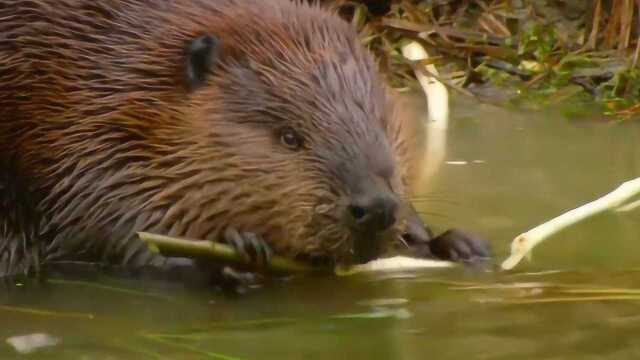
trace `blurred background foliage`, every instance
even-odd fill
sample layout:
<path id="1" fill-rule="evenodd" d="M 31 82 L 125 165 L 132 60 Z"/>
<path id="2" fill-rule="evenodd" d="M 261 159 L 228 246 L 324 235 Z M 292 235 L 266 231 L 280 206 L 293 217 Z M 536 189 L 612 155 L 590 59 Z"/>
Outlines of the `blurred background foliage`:
<path id="1" fill-rule="evenodd" d="M 528 107 L 538 107 L 559 103 L 565 104 L 566 111 L 575 116 L 596 111 L 627 119 L 637 118 L 640 113 L 640 67 L 638 60 L 640 49 L 640 23 L 638 15 L 640 11 L 640 0 L 359 0 L 330 0 L 340 9 L 340 13 L 358 29 L 364 43 L 379 57 L 381 66 L 393 87 L 403 90 L 416 86 L 411 64 L 401 56 L 401 46 L 407 41 L 418 41 L 427 49 L 431 57 L 428 61 L 436 64 L 440 71 L 439 78 L 455 92 L 478 98 L 482 101 Z"/>

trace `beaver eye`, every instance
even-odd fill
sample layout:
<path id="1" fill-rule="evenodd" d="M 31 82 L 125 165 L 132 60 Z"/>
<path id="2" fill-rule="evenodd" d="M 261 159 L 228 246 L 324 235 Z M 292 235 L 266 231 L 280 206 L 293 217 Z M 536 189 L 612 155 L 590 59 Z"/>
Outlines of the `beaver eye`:
<path id="1" fill-rule="evenodd" d="M 289 127 L 284 127 L 280 132 L 280 141 L 284 146 L 293 150 L 297 150 L 302 147 L 303 140 L 300 136 L 296 131 Z"/>

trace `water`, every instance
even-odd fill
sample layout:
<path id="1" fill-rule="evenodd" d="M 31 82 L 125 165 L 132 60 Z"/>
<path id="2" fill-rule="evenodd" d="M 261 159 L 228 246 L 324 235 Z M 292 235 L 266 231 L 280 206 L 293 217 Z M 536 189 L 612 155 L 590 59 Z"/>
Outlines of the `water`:
<path id="1" fill-rule="evenodd" d="M 43 284 L 26 283 L 0 291 L 0 358 L 89 359 L 459 359 L 557 359 L 636 358 L 640 353 L 635 337 L 640 329 L 640 250 L 640 210 L 631 213 L 602 215 L 564 232 L 537 248 L 532 263 L 524 264 L 511 273 L 490 273 L 461 268 L 382 277 L 373 275 L 344 278 L 304 278 L 276 284 L 245 296 L 232 299 L 210 289 L 190 289 L 177 284 L 142 282 L 89 274 L 77 279 L 52 280 Z M 423 190 L 434 198 L 419 205 L 431 225 L 439 232 L 454 225 L 479 233 L 492 241 L 497 263 L 506 257 L 510 240 L 517 234 L 549 218 L 612 190 L 621 182 L 640 175 L 640 129 L 637 124 L 621 124 L 581 119 L 566 120 L 554 110 L 538 112 L 516 112 L 457 100 L 445 161 L 437 175 L 429 179 Z M 43 333 L 55 338 L 58 343 L 27 356 L 19 355 L 3 340 L 13 336 Z"/>

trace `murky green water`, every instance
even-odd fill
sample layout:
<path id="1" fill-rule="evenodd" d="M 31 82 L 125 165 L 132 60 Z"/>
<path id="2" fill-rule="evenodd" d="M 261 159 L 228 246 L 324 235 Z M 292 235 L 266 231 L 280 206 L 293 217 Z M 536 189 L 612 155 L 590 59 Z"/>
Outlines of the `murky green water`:
<path id="1" fill-rule="evenodd" d="M 636 341 L 640 326 L 640 210 L 631 213 L 603 215 L 567 231 L 537 248 L 533 262 L 520 267 L 513 273 L 485 273 L 462 268 L 382 277 L 308 278 L 277 284 L 239 298 L 230 298 L 208 289 L 186 289 L 178 284 L 146 283 L 116 279 L 88 277 L 88 283 L 56 280 L 40 285 L 11 286 L 0 291 L 0 359 L 23 358 L 62 359 L 512 359 L 624 359 L 640 357 L 640 344 Z M 632 124 L 616 124 L 577 120 L 570 122 L 553 112 L 521 113 L 461 102 L 455 106 L 446 159 L 437 176 L 431 179 L 428 191 L 435 200 L 420 204 L 430 223 L 439 230 L 456 225 L 479 233 L 492 240 L 498 262 L 505 258 L 511 238 L 527 228 L 609 191 L 623 181 L 640 175 L 640 127 Z M 13 336 L 42 333 L 55 337 L 60 343 L 27 356 L 19 356 L 4 340 Z"/>

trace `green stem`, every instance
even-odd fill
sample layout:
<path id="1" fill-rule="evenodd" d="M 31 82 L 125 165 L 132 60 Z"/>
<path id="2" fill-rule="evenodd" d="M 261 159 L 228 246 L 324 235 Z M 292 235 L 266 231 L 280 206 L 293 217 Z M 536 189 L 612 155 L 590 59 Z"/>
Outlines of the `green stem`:
<path id="1" fill-rule="evenodd" d="M 16 307 L 12 306 L 4 305 L 0 305 L 0 312 L 7 312 L 21 314 L 50 317 L 71 318 L 75 318 L 92 320 L 96 317 L 92 314 L 86 313 L 64 312 L 45 310 L 33 308 Z"/>
<path id="2" fill-rule="evenodd" d="M 224 244 L 203 240 L 193 240 L 173 237 L 143 232 L 139 232 L 138 236 L 152 248 L 156 249 L 161 253 L 168 256 L 199 257 L 209 258 L 214 260 L 239 264 L 246 264 L 242 257 L 231 247 Z M 272 272 L 283 273 L 295 273 L 317 271 L 322 269 L 312 267 L 307 264 L 280 256 L 274 255 L 266 268 Z"/>

